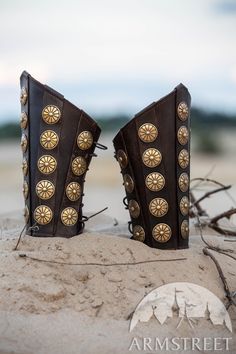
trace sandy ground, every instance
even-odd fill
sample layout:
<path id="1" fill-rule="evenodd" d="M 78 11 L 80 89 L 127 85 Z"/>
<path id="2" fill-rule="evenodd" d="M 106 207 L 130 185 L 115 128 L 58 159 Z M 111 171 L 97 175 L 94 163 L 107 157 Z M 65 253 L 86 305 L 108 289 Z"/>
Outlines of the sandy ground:
<path id="1" fill-rule="evenodd" d="M 145 336 L 149 337 L 170 335 L 192 336 L 197 334 L 211 336 L 231 336 L 232 340 L 229 353 L 235 353 L 236 345 L 234 334 L 225 329 L 205 323 L 197 326 L 193 333 L 189 326 L 176 330 L 176 326 L 171 322 L 162 326 L 153 318 L 147 323 L 141 323 L 129 334 L 129 318 L 136 306 L 147 293 L 159 286 L 170 282 L 181 281 L 191 282 L 204 286 L 225 302 L 223 287 L 213 262 L 202 253 L 203 244 L 193 228 L 189 250 L 163 251 L 149 248 L 141 243 L 129 239 L 124 225 L 113 226 L 113 219 L 104 215 L 90 222 L 84 234 L 71 239 L 55 238 L 42 239 L 25 236 L 17 251 L 13 251 L 23 221 L 19 218 L 11 219 L 1 218 L 0 261 L 0 353 L 70 354 L 95 353 L 118 353 L 139 352 L 135 350 L 129 351 L 129 347 L 134 336 L 141 338 Z M 236 278 L 235 261 L 222 255 L 215 255 L 223 267 L 231 290 L 236 290 Z M 206 238 L 214 244 L 231 250 L 236 253 L 235 243 L 225 242 L 222 237 L 210 235 Z M 134 265 L 104 266 L 111 263 L 132 263 L 151 260 L 169 260 L 174 258 L 187 258 L 179 261 L 163 261 Z M 236 310 L 231 307 L 229 311 L 234 331 L 236 330 Z M 37 258 L 45 261 L 38 261 L 31 258 Z M 88 263 L 97 263 L 97 265 L 88 265 Z M 57 264 L 52 261 L 68 264 Z"/>
<path id="2" fill-rule="evenodd" d="M 113 150 L 110 137 L 106 136 L 100 140 L 111 148 L 107 151 L 99 151 L 99 157 L 92 160 L 85 187 L 85 214 L 96 211 L 108 205 L 107 215 L 101 215 L 91 220 L 87 225 L 87 231 L 82 235 L 69 240 L 56 238 L 39 239 L 28 237 L 24 237 L 17 251 L 12 251 L 23 224 L 22 211 L 23 207 L 21 163 L 21 151 L 16 143 L 1 144 L 0 149 L 0 326 L 0 354 L 55 354 L 120 353 L 141 352 L 136 350 L 128 351 L 133 337 L 137 336 L 140 340 L 145 337 L 183 336 L 204 335 L 209 336 L 230 335 L 221 328 L 213 327 L 207 323 L 198 325 L 192 333 L 188 327 L 179 329 L 171 322 L 162 326 L 153 318 L 147 323 L 141 323 L 129 334 L 129 316 L 145 295 L 162 284 L 178 281 L 188 281 L 204 286 L 225 302 L 223 287 L 213 262 L 202 253 L 203 244 L 196 229 L 191 229 L 190 249 L 178 251 L 164 251 L 152 249 L 140 243 L 129 239 L 126 222 L 130 218 L 121 201 L 124 196 L 124 191 L 118 165 L 112 156 Z M 211 157 L 192 155 L 191 177 L 208 176 L 227 184 L 234 184 L 236 180 L 235 155 Z M 235 200 L 223 193 L 205 201 L 202 205 L 214 215 L 235 205 Z M 216 257 L 224 268 L 225 275 L 232 291 L 236 291 L 236 274 L 235 261 L 217 253 Z M 236 253 L 236 243 L 227 242 L 221 237 L 210 235 L 206 229 L 210 241 Z M 156 262 L 134 265 L 104 266 L 109 263 L 126 263 L 142 261 L 178 258 L 187 258 L 183 261 Z M 231 307 L 229 311 L 235 333 L 236 327 L 236 310 Z M 229 353 L 236 353 L 235 336 L 233 332 L 232 339 Z M 43 260 L 70 263 L 66 265 L 50 262 L 41 262 L 27 257 L 39 258 Z M 232 187 L 231 196 L 236 199 L 236 188 Z M 114 219 L 122 221 L 114 228 Z M 90 262 L 101 265 L 85 265 Z M 204 193 L 203 187 L 197 193 Z"/>

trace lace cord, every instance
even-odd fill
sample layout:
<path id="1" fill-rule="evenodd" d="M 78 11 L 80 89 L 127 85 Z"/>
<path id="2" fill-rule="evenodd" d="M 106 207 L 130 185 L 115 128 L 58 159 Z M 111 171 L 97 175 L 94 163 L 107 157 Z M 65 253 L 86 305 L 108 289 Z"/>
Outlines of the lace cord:
<path id="1" fill-rule="evenodd" d="M 93 214 L 88 217 L 89 216 L 82 216 L 82 219 L 80 219 L 80 222 L 84 223 L 88 221 L 90 219 L 98 215 L 108 209 L 108 207 L 106 207 L 101 210 Z"/>
<path id="2" fill-rule="evenodd" d="M 100 149 L 103 150 L 107 150 L 108 148 L 108 147 L 104 145 L 97 142 L 95 142 L 95 146 Z"/>

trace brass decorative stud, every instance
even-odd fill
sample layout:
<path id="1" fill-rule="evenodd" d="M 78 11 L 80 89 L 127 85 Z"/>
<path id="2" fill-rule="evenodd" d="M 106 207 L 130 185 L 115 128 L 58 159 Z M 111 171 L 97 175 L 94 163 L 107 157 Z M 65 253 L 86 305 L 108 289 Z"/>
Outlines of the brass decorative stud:
<path id="1" fill-rule="evenodd" d="M 159 191 L 164 188 L 165 183 L 165 179 L 162 174 L 161 174 L 157 172 L 152 172 L 154 173 L 151 173 L 146 177 L 145 182 L 147 188 L 152 191 Z"/>
<path id="2" fill-rule="evenodd" d="M 179 164 L 182 169 L 183 167 L 183 169 L 187 167 L 189 163 L 189 154 L 187 150 L 183 149 L 182 149 L 179 154 L 178 159 Z"/>
<path id="3" fill-rule="evenodd" d="M 185 196 L 181 198 L 180 203 L 180 210 L 183 216 L 186 216 L 189 212 L 189 201 L 188 197 Z"/>
<path id="4" fill-rule="evenodd" d="M 122 169 L 126 168 L 126 167 L 128 163 L 128 159 L 126 154 L 123 150 L 119 149 L 121 150 L 118 150 L 116 156 L 121 168 Z"/>
<path id="5" fill-rule="evenodd" d="M 43 155 L 43 156 L 39 158 L 38 163 L 38 168 L 41 173 L 45 174 L 49 174 L 53 173 L 56 169 L 57 165 L 57 161 L 56 160 L 53 156 L 49 155 Z"/>
<path id="6" fill-rule="evenodd" d="M 134 188 L 134 184 L 133 180 L 129 174 L 125 174 L 124 177 L 124 184 L 125 188 L 128 193 L 132 193 L 132 192 Z"/>
<path id="7" fill-rule="evenodd" d="M 26 176 L 28 172 L 28 164 L 26 159 L 23 159 L 22 166 L 22 171 L 24 176 Z"/>
<path id="8" fill-rule="evenodd" d="M 25 105 L 27 101 L 28 97 L 27 91 L 25 87 L 22 87 L 20 97 L 20 101 L 22 105 Z"/>
<path id="9" fill-rule="evenodd" d="M 87 164 L 85 159 L 81 156 L 77 157 L 72 161 L 72 172 L 77 176 L 79 176 L 85 173 L 87 168 Z"/>
<path id="10" fill-rule="evenodd" d="M 46 180 L 42 180 L 38 182 L 36 186 L 36 192 L 37 196 L 41 199 L 46 200 L 50 199 L 54 194 L 55 193 L 55 189 L 54 184 L 50 181 Z"/>
<path id="11" fill-rule="evenodd" d="M 178 130 L 177 135 L 178 140 L 181 145 L 183 145 L 187 144 L 189 138 L 189 134 L 188 130 L 185 126 L 181 126 Z"/>
<path id="12" fill-rule="evenodd" d="M 53 149 L 58 145 L 59 139 L 57 133 L 52 130 L 47 130 L 43 132 L 40 137 L 40 142 L 42 147 L 48 150 Z"/>
<path id="13" fill-rule="evenodd" d="M 188 190 L 189 184 L 189 177 L 187 173 L 182 173 L 179 178 L 178 183 L 179 183 L 179 187 L 182 192 L 186 192 Z"/>
<path id="14" fill-rule="evenodd" d="M 75 182 L 70 182 L 66 188 L 66 194 L 69 200 L 74 201 L 76 201 L 80 198 L 81 194 L 81 187 L 79 183 Z"/>
<path id="15" fill-rule="evenodd" d="M 20 126 L 23 130 L 24 129 L 27 127 L 28 119 L 26 112 L 22 112 L 21 115 L 20 122 Z"/>
<path id="16" fill-rule="evenodd" d="M 91 133 L 92 132 L 87 131 L 83 131 L 78 135 L 77 142 L 78 147 L 82 150 L 86 150 L 88 149 L 92 146 L 93 142 L 93 137 Z"/>
<path id="17" fill-rule="evenodd" d="M 29 210 L 27 206 L 25 206 L 24 211 L 24 215 L 25 223 L 27 224 L 29 220 Z"/>
<path id="18" fill-rule="evenodd" d="M 153 238 L 157 241 L 161 243 L 164 243 L 168 241 L 171 237 L 172 231 L 171 233 L 171 229 L 168 224 L 163 223 L 159 223 L 153 228 L 152 233 Z"/>
<path id="19" fill-rule="evenodd" d="M 161 217 L 165 215 L 168 211 L 168 204 L 166 200 L 162 198 L 156 198 L 152 200 L 149 205 L 149 209 L 150 213 L 156 217 Z"/>
<path id="20" fill-rule="evenodd" d="M 154 125 L 150 123 L 145 123 L 139 128 L 138 132 L 139 138 L 144 142 L 149 143 L 155 141 L 158 135 L 158 131 L 155 125 Z"/>
<path id="21" fill-rule="evenodd" d="M 75 225 L 78 219 L 78 214 L 77 212 L 74 208 L 70 207 L 66 207 L 61 213 L 61 219 L 62 223 L 66 226 L 71 226 Z"/>
<path id="22" fill-rule="evenodd" d="M 37 207 L 34 212 L 34 219 L 37 223 L 41 225 L 45 225 L 49 223 L 52 219 L 53 215 L 52 211 L 48 206 L 44 205 L 41 205 Z"/>
<path id="23" fill-rule="evenodd" d="M 145 238 L 145 232 L 142 226 L 138 225 L 135 225 L 133 229 L 133 239 L 141 242 L 144 242 Z"/>
<path id="24" fill-rule="evenodd" d="M 44 121 L 48 124 L 54 124 L 58 122 L 60 120 L 61 116 L 61 112 L 59 108 L 57 106 L 53 105 L 48 105 L 43 109 L 42 113 L 42 117 Z"/>
<path id="25" fill-rule="evenodd" d="M 186 102 L 182 101 L 184 102 L 180 102 L 177 109 L 178 116 L 180 119 L 180 120 L 184 121 L 188 118 L 189 114 L 189 110 L 187 105 Z"/>
<path id="26" fill-rule="evenodd" d="M 24 180 L 23 187 L 23 193 L 25 200 L 27 199 L 29 191 L 28 183 L 25 181 Z"/>
<path id="27" fill-rule="evenodd" d="M 150 148 L 146 150 L 145 150 L 142 156 L 142 160 L 144 164 L 148 167 L 154 167 L 158 166 L 161 162 L 162 158 L 160 151 L 154 148 Z"/>
<path id="28" fill-rule="evenodd" d="M 189 233 L 189 224 L 187 220 L 184 220 L 181 225 L 181 234 L 182 238 L 186 239 L 187 237 L 188 239 Z"/>
<path id="29" fill-rule="evenodd" d="M 138 218 L 140 214 L 140 209 L 139 205 L 136 200 L 135 202 L 135 200 L 133 200 L 133 199 L 129 201 L 128 206 L 129 211 L 132 218 Z"/>
<path id="30" fill-rule="evenodd" d="M 23 153 L 25 153 L 27 149 L 28 145 L 28 140 L 26 135 L 24 133 L 21 138 L 21 148 Z"/>

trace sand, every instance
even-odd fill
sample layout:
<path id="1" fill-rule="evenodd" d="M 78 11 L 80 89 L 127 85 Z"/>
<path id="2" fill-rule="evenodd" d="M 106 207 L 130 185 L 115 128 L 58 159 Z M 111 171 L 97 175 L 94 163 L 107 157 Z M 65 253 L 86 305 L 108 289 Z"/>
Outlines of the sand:
<path id="1" fill-rule="evenodd" d="M 140 323 L 133 333 L 128 333 L 130 316 L 143 297 L 158 286 L 175 281 L 187 281 L 206 287 L 225 302 L 225 296 L 222 284 L 213 262 L 202 253 L 203 244 L 196 230 L 192 227 L 189 250 L 165 251 L 150 248 L 137 241 L 130 240 L 126 226 L 120 223 L 114 227 L 114 219 L 102 214 L 88 222 L 85 234 L 70 239 L 56 238 L 36 238 L 24 236 L 17 251 L 13 250 L 23 222 L 20 215 L 13 219 L 2 217 L 0 221 L 1 228 L 0 249 L 0 353 L 33 353 L 37 354 L 72 353 L 129 353 L 129 346 L 134 335 L 142 336 L 156 334 L 157 330 L 159 334 L 176 333 L 176 329 L 171 323 L 160 327 L 154 319 L 148 323 Z M 223 255 L 214 254 L 224 268 L 224 272 L 231 290 L 236 290 L 236 272 L 235 261 Z M 236 254 L 236 242 L 225 242 L 223 237 L 210 234 L 206 238 L 209 242 L 231 250 Z M 235 332 L 236 326 L 236 310 L 231 306 L 229 312 Z M 210 335 L 212 330 L 206 324 L 200 328 Z M 229 352 L 235 352 L 236 344 L 234 338 Z M 151 260 L 159 260 L 157 262 L 138 264 L 133 263 Z M 118 263 L 132 263 L 128 265 L 105 265 Z M 190 329 L 181 329 L 185 335 Z M 185 260 L 170 261 L 177 258 Z M 36 258 L 45 261 L 39 261 L 31 258 Z M 220 329 L 214 329 L 215 333 Z"/>

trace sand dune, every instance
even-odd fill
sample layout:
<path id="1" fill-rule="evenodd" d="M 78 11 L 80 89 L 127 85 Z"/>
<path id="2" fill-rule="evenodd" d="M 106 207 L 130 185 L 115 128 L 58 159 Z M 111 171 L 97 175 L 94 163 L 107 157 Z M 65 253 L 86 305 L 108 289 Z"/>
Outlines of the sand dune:
<path id="1" fill-rule="evenodd" d="M 133 333 L 128 332 L 130 316 L 141 299 L 153 289 L 166 283 L 178 281 L 189 281 L 206 287 L 225 302 L 223 286 L 213 262 L 202 253 L 203 243 L 196 234 L 191 236 L 189 250 L 163 251 L 150 248 L 137 241 L 129 240 L 126 225 L 113 226 L 113 219 L 104 215 L 90 221 L 84 234 L 71 239 L 55 238 L 34 238 L 26 235 L 23 239 L 17 251 L 13 251 L 22 223 L 21 218 L 9 219 L 2 218 L 1 223 L 0 290 L 1 295 L 0 306 L 0 353 L 67 353 L 129 353 L 128 349 L 133 336 L 154 335 L 158 331 L 159 335 L 179 333 L 172 323 L 157 327 L 157 323 L 154 319 L 147 324 L 139 324 Z M 235 291 L 236 283 L 235 261 L 225 256 L 215 254 L 223 268 L 231 289 Z M 224 242 L 222 237 L 210 235 L 206 238 L 215 244 L 236 252 L 235 243 Z M 207 335 L 230 335 L 221 329 L 203 324 L 195 330 L 202 331 Z M 236 308 L 230 307 L 230 314 L 234 330 L 236 329 Z M 182 335 L 192 335 L 189 328 L 181 328 Z M 135 262 L 157 260 L 153 263 L 134 264 Z M 232 343 L 230 353 L 235 352 L 236 344 Z M 114 265 L 118 263 L 129 263 L 126 265 Z M 170 261 L 175 258 L 184 260 Z M 192 229 L 193 234 L 197 231 Z"/>

